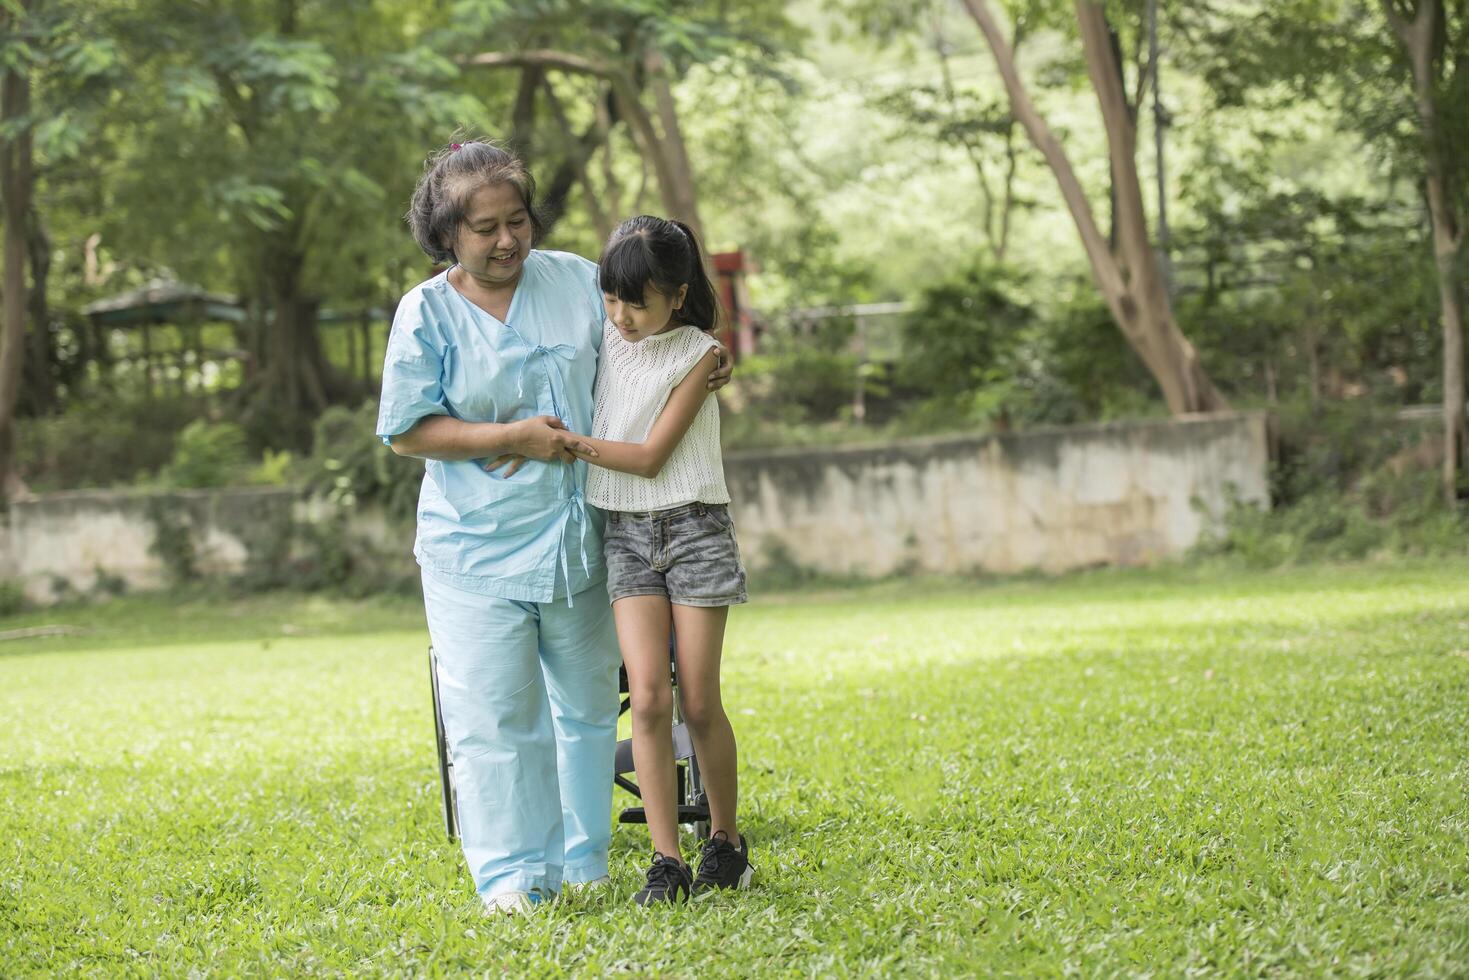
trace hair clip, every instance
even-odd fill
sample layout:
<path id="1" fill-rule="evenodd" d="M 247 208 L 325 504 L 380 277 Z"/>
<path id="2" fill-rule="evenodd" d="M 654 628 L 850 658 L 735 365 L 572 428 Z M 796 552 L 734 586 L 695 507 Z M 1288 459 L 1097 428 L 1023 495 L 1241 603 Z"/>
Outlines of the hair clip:
<path id="1" fill-rule="evenodd" d="M 455 142 L 450 144 L 450 151 L 457 151 L 461 149 L 463 144 Z"/>

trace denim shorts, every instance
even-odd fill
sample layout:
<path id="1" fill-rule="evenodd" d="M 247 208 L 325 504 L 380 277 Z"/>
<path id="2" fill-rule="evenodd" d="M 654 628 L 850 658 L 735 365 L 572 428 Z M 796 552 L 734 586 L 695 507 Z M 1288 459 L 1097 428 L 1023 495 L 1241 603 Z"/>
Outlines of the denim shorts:
<path id="1" fill-rule="evenodd" d="M 608 592 L 612 602 L 627 596 L 664 595 L 673 603 L 687 606 L 718 607 L 747 602 L 746 575 L 740 556 L 731 518 L 725 505 L 695 503 L 658 511 L 637 513 L 608 511 L 604 538 Z"/>

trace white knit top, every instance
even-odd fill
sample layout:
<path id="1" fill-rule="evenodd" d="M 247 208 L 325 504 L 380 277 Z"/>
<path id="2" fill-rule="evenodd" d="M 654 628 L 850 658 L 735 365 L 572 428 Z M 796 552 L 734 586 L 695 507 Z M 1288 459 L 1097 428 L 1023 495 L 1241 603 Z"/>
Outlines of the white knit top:
<path id="1" fill-rule="evenodd" d="M 645 441 L 672 392 L 706 352 L 719 346 L 711 336 L 693 326 L 679 326 L 635 343 L 626 341 L 610 320 L 603 325 L 604 336 L 595 388 L 593 438 L 638 443 Z M 656 511 L 691 503 L 723 504 L 730 501 L 723 473 L 717 400 L 709 396 L 657 477 L 651 479 L 590 465 L 585 498 L 592 504 L 607 510 L 630 512 Z"/>

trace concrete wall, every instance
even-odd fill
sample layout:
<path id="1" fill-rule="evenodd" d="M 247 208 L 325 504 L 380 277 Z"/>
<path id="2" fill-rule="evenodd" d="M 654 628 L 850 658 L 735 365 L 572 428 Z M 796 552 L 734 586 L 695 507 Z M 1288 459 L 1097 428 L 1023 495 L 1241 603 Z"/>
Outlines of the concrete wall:
<path id="1" fill-rule="evenodd" d="M 777 542 L 795 564 L 828 572 L 872 576 L 907 570 L 942 572 L 1061 570 L 1104 564 L 1136 564 L 1184 552 L 1225 511 L 1230 486 L 1244 500 L 1267 502 L 1268 423 L 1264 414 L 1223 414 L 1186 419 L 1115 423 L 1001 435 L 947 437 L 907 441 L 870 448 L 808 449 L 732 454 L 725 461 L 734 514 L 747 564 L 757 568 L 768 561 Z"/>
<path id="2" fill-rule="evenodd" d="M 908 570 L 940 572 L 1010 572 L 1034 568 L 1052 571 L 1103 564 L 1136 564 L 1184 552 L 1224 510 L 1229 486 L 1245 500 L 1266 501 L 1267 429 L 1265 416 L 1244 414 L 1111 424 L 1012 434 L 909 440 L 868 448 L 806 449 L 729 454 L 725 464 L 746 564 L 758 570 L 782 549 L 785 560 L 822 572 L 873 576 Z M 283 527 L 334 520 L 337 510 L 287 487 L 157 493 L 97 491 L 57 493 L 14 502 L 0 529 L 0 578 L 19 582 L 30 600 L 45 603 L 73 591 L 90 592 L 102 577 L 119 580 L 131 591 L 167 585 L 170 569 L 157 545 L 160 530 L 186 533 L 200 576 L 235 576 L 279 542 Z M 345 516 L 355 552 L 412 572 L 411 528 L 395 527 L 375 511 L 354 509 Z"/>
<path id="3" fill-rule="evenodd" d="M 87 593 L 97 587 L 99 576 L 119 579 L 130 589 L 153 589 L 167 585 L 167 565 L 153 547 L 161 525 L 188 528 L 198 571 L 204 575 L 233 575 L 244 571 L 252 545 L 259 547 L 263 531 L 290 520 L 300 494 L 291 488 L 234 488 L 226 490 L 155 493 L 140 491 L 71 491 L 48 494 L 12 502 L 0 554 L 0 571 L 6 579 L 18 580 L 30 600 L 45 603 L 73 590 Z"/>

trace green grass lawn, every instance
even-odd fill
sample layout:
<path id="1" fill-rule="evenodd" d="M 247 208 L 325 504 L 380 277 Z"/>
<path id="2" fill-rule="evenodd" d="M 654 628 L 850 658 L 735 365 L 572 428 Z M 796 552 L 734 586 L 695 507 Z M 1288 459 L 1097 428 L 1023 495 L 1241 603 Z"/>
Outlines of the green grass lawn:
<path id="1" fill-rule="evenodd" d="M 524 919 L 481 919 L 458 853 L 442 832 L 420 609 L 407 599 L 354 603 L 275 596 L 234 602 L 140 598 L 14 617 L 0 629 L 57 621 L 88 628 L 83 635 L 0 642 L 0 975 L 166 975 L 431 974 L 752 976 L 1225 974 L 1469 975 L 1469 562 L 1252 572 L 1176 570 L 983 585 L 919 582 L 756 600 L 732 614 L 725 689 L 741 745 L 745 824 L 755 845 L 756 889 L 688 907 L 642 910 L 628 906 L 648 853 L 641 827 L 616 830 L 611 895 L 564 898 Z"/>

